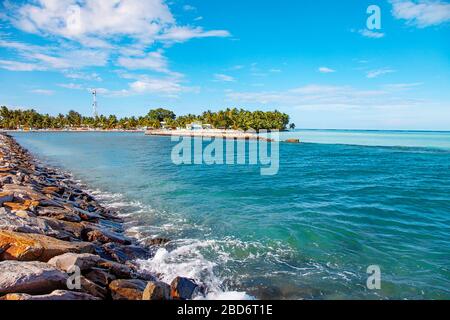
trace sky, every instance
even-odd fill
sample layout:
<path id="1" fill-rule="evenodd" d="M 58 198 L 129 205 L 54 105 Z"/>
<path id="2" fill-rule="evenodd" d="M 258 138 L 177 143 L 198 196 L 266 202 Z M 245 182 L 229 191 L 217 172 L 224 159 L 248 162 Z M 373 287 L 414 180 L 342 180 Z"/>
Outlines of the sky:
<path id="1" fill-rule="evenodd" d="M 173 0 L 56 0 L 10 1 L 0 0 L 0 104 L 13 108 L 33 108 L 40 112 L 55 115 L 73 109 L 85 115 L 93 115 L 91 89 L 97 88 L 100 114 L 122 116 L 145 115 L 149 109 L 160 107 L 169 108 L 179 115 L 233 107 L 255 110 L 279 110 L 287 113 L 298 128 L 433 130 L 450 130 L 450 2 L 441 0 L 351 0 L 343 1 L 303 0 Z M 372 5 L 378 6 L 379 11 L 372 11 Z"/>

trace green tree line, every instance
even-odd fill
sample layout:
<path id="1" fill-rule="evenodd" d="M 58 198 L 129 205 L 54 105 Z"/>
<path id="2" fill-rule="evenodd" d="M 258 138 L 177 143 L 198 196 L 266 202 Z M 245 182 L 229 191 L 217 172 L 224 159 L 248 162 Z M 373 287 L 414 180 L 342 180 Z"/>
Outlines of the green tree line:
<path id="1" fill-rule="evenodd" d="M 230 108 L 216 112 L 208 111 L 204 112 L 200 115 L 196 115 L 190 114 L 177 117 L 174 112 L 162 108 L 150 110 L 147 115 L 138 117 L 126 117 L 118 119 L 115 115 L 91 117 L 86 117 L 75 111 L 70 111 L 65 115 L 60 113 L 56 116 L 52 116 L 48 114 L 41 114 L 32 109 L 28 110 L 10 109 L 4 106 L 0 108 L 0 128 L 12 130 L 21 128 L 38 129 L 53 129 L 78 128 L 125 129 L 127 130 L 145 127 L 158 129 L 162 126 L 162 122 L 166 127 L 177 128 L 183 128 L 192 123 L 209 124 L 214 128 L 239 129 L 247 130 L 250 129 L 259 130 L 263 129 L 274 130 L 285 130 L 288 126 L 289 122 L 289 115 L 276 111 L 262 112 L 264 111 L 249 111 L 242 109 Z M 293 123 L 289 127 L 294 128 Z"/>

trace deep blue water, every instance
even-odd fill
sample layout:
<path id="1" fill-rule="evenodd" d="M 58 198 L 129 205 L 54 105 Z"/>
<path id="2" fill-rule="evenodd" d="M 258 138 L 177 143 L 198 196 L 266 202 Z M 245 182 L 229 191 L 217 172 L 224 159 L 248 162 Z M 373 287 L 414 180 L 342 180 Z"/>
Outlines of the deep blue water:
<path id="1" fill-rule="evenodd" d="M 274 176 L 261 176 L 259 167 L 222 165 L 173 165 L 170 154 L 175 143 L 166 137 L 148 137 L 138 133 L 14 133 L 17 140 L 41 160 L 70 172 L 102 200 L 120 210 L 128 219 L 129 232 L 141 238 L 163 236 L 175 240 L 165 249 L 161 249 L 153 260 L 142 262 L 142 267 L 160 272 L 164 280 L 169 281 L 178 273 L 206 282 L 212 291 L 210 298 L 223 297 L 222 291 L 244 292 L 257 298 L 321 299 L 380 298 L 403 299 L 450 299 L 450 133 L 309 131 L 286 134 L 319 143 L 280 144 L 280 172 Z M 366 286 L 368 265 L 379 265 L 381 269 L 381 290 L 371 291 Z M 229 293 L 228 297 L 242 297 L 240 293 Z"/>

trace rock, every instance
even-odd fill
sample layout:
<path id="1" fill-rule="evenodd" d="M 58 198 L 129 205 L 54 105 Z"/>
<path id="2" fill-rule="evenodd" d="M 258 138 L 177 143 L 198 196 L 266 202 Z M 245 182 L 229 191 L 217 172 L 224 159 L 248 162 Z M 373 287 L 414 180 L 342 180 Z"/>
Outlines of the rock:
<path id="1" fill-rule="evenodd" d="M 105 261 L 101 261 L 98 265 L 98 267 L 105 269 L 106 269 L 112 274 L 118 278 L 127 279 L 132 278 L 134 273 L 133 272 L 133 271 L 129 266 L 115 262 L 111 261 L 109 261 L 103 260 Z"/>
<path id="2" fill-rule="evenodd" d="M 87 253 L 81 254 L 70 253 L 66 253 L 55 257 L 49 260 L 47 263 L 59 269 L 67 272 L 75 266 L 79 267 L 82 272 L 96 266 L 102 259 L 99 256 Z"/>
<path id="3" fill-rule="evenodd" d="M 169 285 L 163 282 L 157 281 L 151 281 L 153 282 L 148 282 L 143 294 L 142 300 L 169 300 L 170 298 L 170 293 L 171 289 Z"/>
<path id="4" fill-rule="evenodd" d="M 2 207 L 0 210 L 0 230 L 6 230 L 15 232 L 30 233 L 41 234 L 54 237 L 61 239 L 64 239 L 68 237 L 68 234 L 59 230 L 56 230 L 49 225 L 46 221 L 41 219 L 35 218 L 29 212 L 23 211 L 19 211 L 12 213 L 4 208 Z"/>
<path id="5" fill-rule="evenodd" d="M 153 239 L 149 239 L 145 241 L 145 244 L 148 246 L 161 246 L 166 244 L 171 241 L 169 240 L 171 239 L 163 238 L 155 238 Z"/>
<path id="6" fill-rule="evenodd" d="M 1 175 L 0 176 L 0 183 L 1 185 L 12 184 L 13 182 L 12 176 L 10 175 L 5 175 L 7 176 Z"/>
<path id="7" fill-rule="evenodd" d="M 56 256 L 58 256 L 68 252 L 79 253 L 91 253 L 94 249 L 92 244 L 83 242 L 68 242 L 55 239 L 47 236 L 35 234 L 26 234 L 8 231 L 0 231 L 0 248 L 5 249 L 0 254 L 0 260 L 10 260 L 29 261 L 36 260 L 45 262 Z"/>
<path id="8" fill-rule="evenodd" d="M 300 143 L 300 140 L 298 139 L 288 139 L 284 142 L 289 143 Z"/>
<path id="9" fill-rule="evenodd" d="M 57 194 L 62 195 L 64 193 L 64 189 L 60 187 L 50 186 L 51 187 L 46 187 L 42 189 L 42 192 L 45 194 Z"/>
<path id="10" fill-rule="evenodd" d="M 110 283 L 109 287 L 111 292 L 111 296 L 113 300 L 142 300 L 143 294 L 146 287 L 146 282 L 136 279 L 132 279 L 128 280 L 115 280 Z"/>
<path id="11" fill-rule="evenodd" d="M 90 300 L 100 300 L 100 299 L 91 295 L 86 293 L 70 291 L 60 290 L 56 290 L 49 294 L 44 295 L 40 295 L 18 294 L 17 293 L 11 294 L 7 294 L 2 300 L 19 300 L 40 301 L 67 301 Z"/>
<path id="12" fill-rule="evenodd" d="M 90 212 L 76 207 L 75 205 L 73 208 L 77 213 L 82 220 L 89 221 L 97 221 L 102 218 L 99 214 L 93 213 Z"/>
<path id="13" fill-rule="evenodd" d="M 131 244 L 131 240 L 118 233 L 111 232 L 107 230 L 96 229 L 91 231 L 87 232 L 86 236 L 86 240 L 92 242 L 97 241 L 101 243 L 108 243 L 113 242 L 123 244 Z"/>
<path id="14" fill-rule="evenodd" d="M 196 293 L 198 289 L 199 291 L 199 286 L 191 279 L 181 277 L 177 277 L 172 281 L 171 286 L 171 296 L 173 299 L 182 300 L 187 300 L 191 299 L 195 292 Z"/>
<path id="15" fill-rule="evenodd" d="M 107 243 L 101 247 L 102 251 L 99 254 L 108 259 L 116 261 L 122 264 L 128 262 L 126 261 L 131 261 L 139 259 L 147 259 L 151 257 L 151 253 L 147 250 L 142 247 L 133 245 L 129 245 L 127 246 L 114 243 Z"/>
<path id="16" fill-rule="evenodd" d="M 0 205 L 2 205 L 6 202 L 12 202 L 14 198 L 14 194 L 10 192 L 0 192 Z"/>
<path id="17" fill-rule="evenodd" d="M 85 277 L 91 281 L 101 286 L 106 287 L 114 280 L 117 278 L 113 275 L 101 269 L 96 268 L 92 268 L 91 271 L 86 274 Z"/>
<path id="18" fill-rule="evenodd" d="M 82 276 L 80 279 L 81 285 L 81 290 L 93 296 L 97 297 L 101 299 L 105 299 L 108 293 L 107 289 L 102 287 L 98 285 L 86 278 Z"/>
<path id="19" fill-rule="evenodd" d="M 28 210 L 32 210 L 39 205 L 39 201 L 31 200 L 26 200 L 22 203 L 10 202 L 4 202 L 3 205 L 14 211 Z"/>
<path id="20" fill-rule="evenodd" d="M 0 263 L 0 295 L 10 293 L 17 293 L 40 294 L 48 293 L 56 289 L 62 289 L 66 287 L 67 275 L 59 270 L 45 263 L 34 261 L 30 262 L 4 261 Z"/>
<path id="21" fill-rule="evenodd" d="M 41 216 L 45 216 L 53 218 L 58 220 L 62 220 L 72 222 L 81 222 L 82 220 L 77 214 L 65 209 L 54 207 L 48 206 L 50 207 L 45 207 L 37 209 L 37 214 Z"/>
<path id="22" fill-rule="evenodd" d="M 12 192 L 16 194 L 23 195 L 27 195 L 31 200 L 35 200 L 38 201 L 46 198 L 45 197 L 44 195 L 40 193 L 30 186 L 23 186 L 15 184 L 7 184 L 3 186 L 3 191 L 6 192 Z"/>
<path id="23" fill-rule="evenodd" d="M 68 221 L 61 220 L 57 220 L 45 217 L 43 217 L 39 220 L 47 221 L 45 222 L 55 230 L 62 231 L 63 231 L 72 235 L 72 237 L 76 238 L 77 239 L 81 239 L 81 237 L 85 229 L 85 227 L 81 224 Z"/>

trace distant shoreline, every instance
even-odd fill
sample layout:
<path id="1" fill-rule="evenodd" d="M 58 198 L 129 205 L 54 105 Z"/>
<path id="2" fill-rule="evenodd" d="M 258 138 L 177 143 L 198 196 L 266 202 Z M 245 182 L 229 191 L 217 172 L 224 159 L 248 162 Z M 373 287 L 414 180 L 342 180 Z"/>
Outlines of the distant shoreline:
<path id="1" fill-rule="evenodd" d="M 87 130 L 61 130 L 49 129 L 27 130 L 10 130 L 0 129 L 0 132 L 4 132 L 9 133 L 7 132 L 22 133 L 41 132 L 62 133 L 99 133 L 104 132 L 102 133 L 121 132 L 128 132 L 143 133 L 146 131 L 144 130 L 133 130 L 115 129 L 117 130 L 112 129 L 108 129 L 102 130 L 103 129 Z"/>

